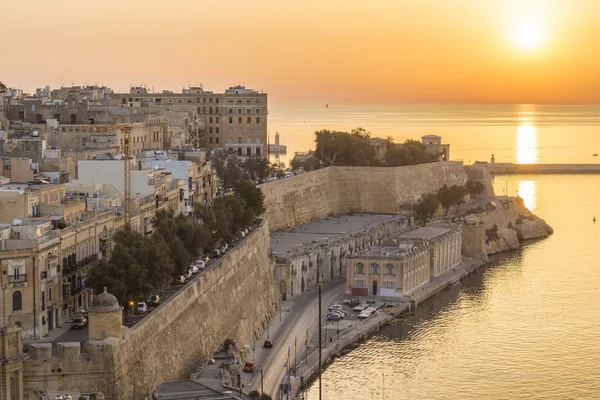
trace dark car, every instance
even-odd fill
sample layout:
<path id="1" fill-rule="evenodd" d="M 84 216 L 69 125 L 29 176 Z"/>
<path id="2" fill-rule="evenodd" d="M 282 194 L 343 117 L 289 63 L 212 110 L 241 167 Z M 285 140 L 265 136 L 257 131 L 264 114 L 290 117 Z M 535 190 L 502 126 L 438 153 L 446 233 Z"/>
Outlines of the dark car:
<path id="1" fill-rule="evenodd" d="M 271 340 L 265 340 L 263 347 L 266 348 L 273 348 L 273 344 Z"/>
<path id="2" fill-rule="evenodd" d="M 160 296 L 158 295 L 153 295 L 152 296 L 151 295 L 146 303 L 148 307 L 155 307 L 159 305 L 160 303 Z"/>
<path id="3" fill-rule="evenodd" d="M 78 316 L 73 319 L 73 322 L 71 328 L 77 330 L 85 328 L 87 324 L 87 320 L 86 318 L 82 316 Z"/>

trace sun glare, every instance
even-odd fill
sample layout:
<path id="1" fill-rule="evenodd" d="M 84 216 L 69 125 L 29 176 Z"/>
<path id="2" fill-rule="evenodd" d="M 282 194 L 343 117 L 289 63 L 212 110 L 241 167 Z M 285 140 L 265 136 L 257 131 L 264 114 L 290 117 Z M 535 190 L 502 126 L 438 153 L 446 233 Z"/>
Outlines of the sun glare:
<path id="1" fill-rule="evenodd" d="M 531 51 L 540 48 L 543 43 L 544 37 L 540 24 L 534 21 L 522 21 L 513 26 L 512 39 L 522 50 Z"/>

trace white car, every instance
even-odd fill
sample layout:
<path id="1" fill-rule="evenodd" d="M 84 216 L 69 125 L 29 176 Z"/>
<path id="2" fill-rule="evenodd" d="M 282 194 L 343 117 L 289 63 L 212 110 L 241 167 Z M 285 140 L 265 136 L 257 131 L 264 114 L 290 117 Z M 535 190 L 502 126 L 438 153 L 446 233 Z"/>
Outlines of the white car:
<path id="1" fill-rule="evenodd" d="M 195 274 L 199 272 L 199 268 L 196 265 L 192 265 L 189 270 L 192 274 Z"/>
<path id="2" fill-rule="evenodd" d="M 185 279 L 188 280 L 192 278 L 193 274 L 191 270 L 192 269 L 188 270 L 185 276 Z"/>
<path id="3" fill-rule="evenodd" d="M 140 314 L 144 314 L 146 313 L 148 309 L 146 303 L 144 302 L 138 302 L 137 305 L 137 313 Z"/>
<path id="4" fill-rule="evenodd" d="M 201 260 L 197 260 L 195 265 L 198 269 L 202 270 L 205 269 L 206 264 L 205 261 Z"/>
<path id="5" fill-rule="evenodd" d="M 175 281 L 177 284 L 181 284 L 185 283 L 185 276 L 181 275 L 182 276 L 178 276 L 175 280 Z"/>

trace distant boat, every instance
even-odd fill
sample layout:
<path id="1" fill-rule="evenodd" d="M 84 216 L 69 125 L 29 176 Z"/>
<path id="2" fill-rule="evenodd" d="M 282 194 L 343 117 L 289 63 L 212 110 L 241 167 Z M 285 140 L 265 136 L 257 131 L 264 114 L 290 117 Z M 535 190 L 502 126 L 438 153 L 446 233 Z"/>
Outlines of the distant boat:
<path id="1" fill-rule="evenodd" d="M 596 222 L 596 218 L 594 214 L 593 220 L 594 224 Z"/>
<path id="2" fill-rule="evenodd" d="M 329 106 L 330 105 L 326 104 L 326 108 L 329 108 Z"/>
<path id="3" fill-rule="evenodd" d="M 593 156 L 598 156 L 598 154 L 596 153 L 594 153 Z"/>

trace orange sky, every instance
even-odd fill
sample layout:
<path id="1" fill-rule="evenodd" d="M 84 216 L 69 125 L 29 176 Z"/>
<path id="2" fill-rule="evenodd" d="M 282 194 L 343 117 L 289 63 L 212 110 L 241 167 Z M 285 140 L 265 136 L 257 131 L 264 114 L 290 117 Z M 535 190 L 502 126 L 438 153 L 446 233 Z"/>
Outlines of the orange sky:
<path id="1" fill-rule="evenodd" d="M 257 0 L 113 0 L 93 1 L 71 0 L 20 0 L 1 2 L 0 15 L 2 28 L 0 81 L 32 91 L 46 84 L 56 87 L 62 84 L 105 84 L 119 91 L 127 90 L 130 84 L 145 83 L 150 87 L 180 91 L 183 85 L 203 83 L 205 89 L 219 91 L 237 83 L 270 93 L 270 103 L 315 102 L 422 103 L 600 103 L 600 0 Z M 522 48 L 521 44 L 534 39 L 533 48 Z"/>

